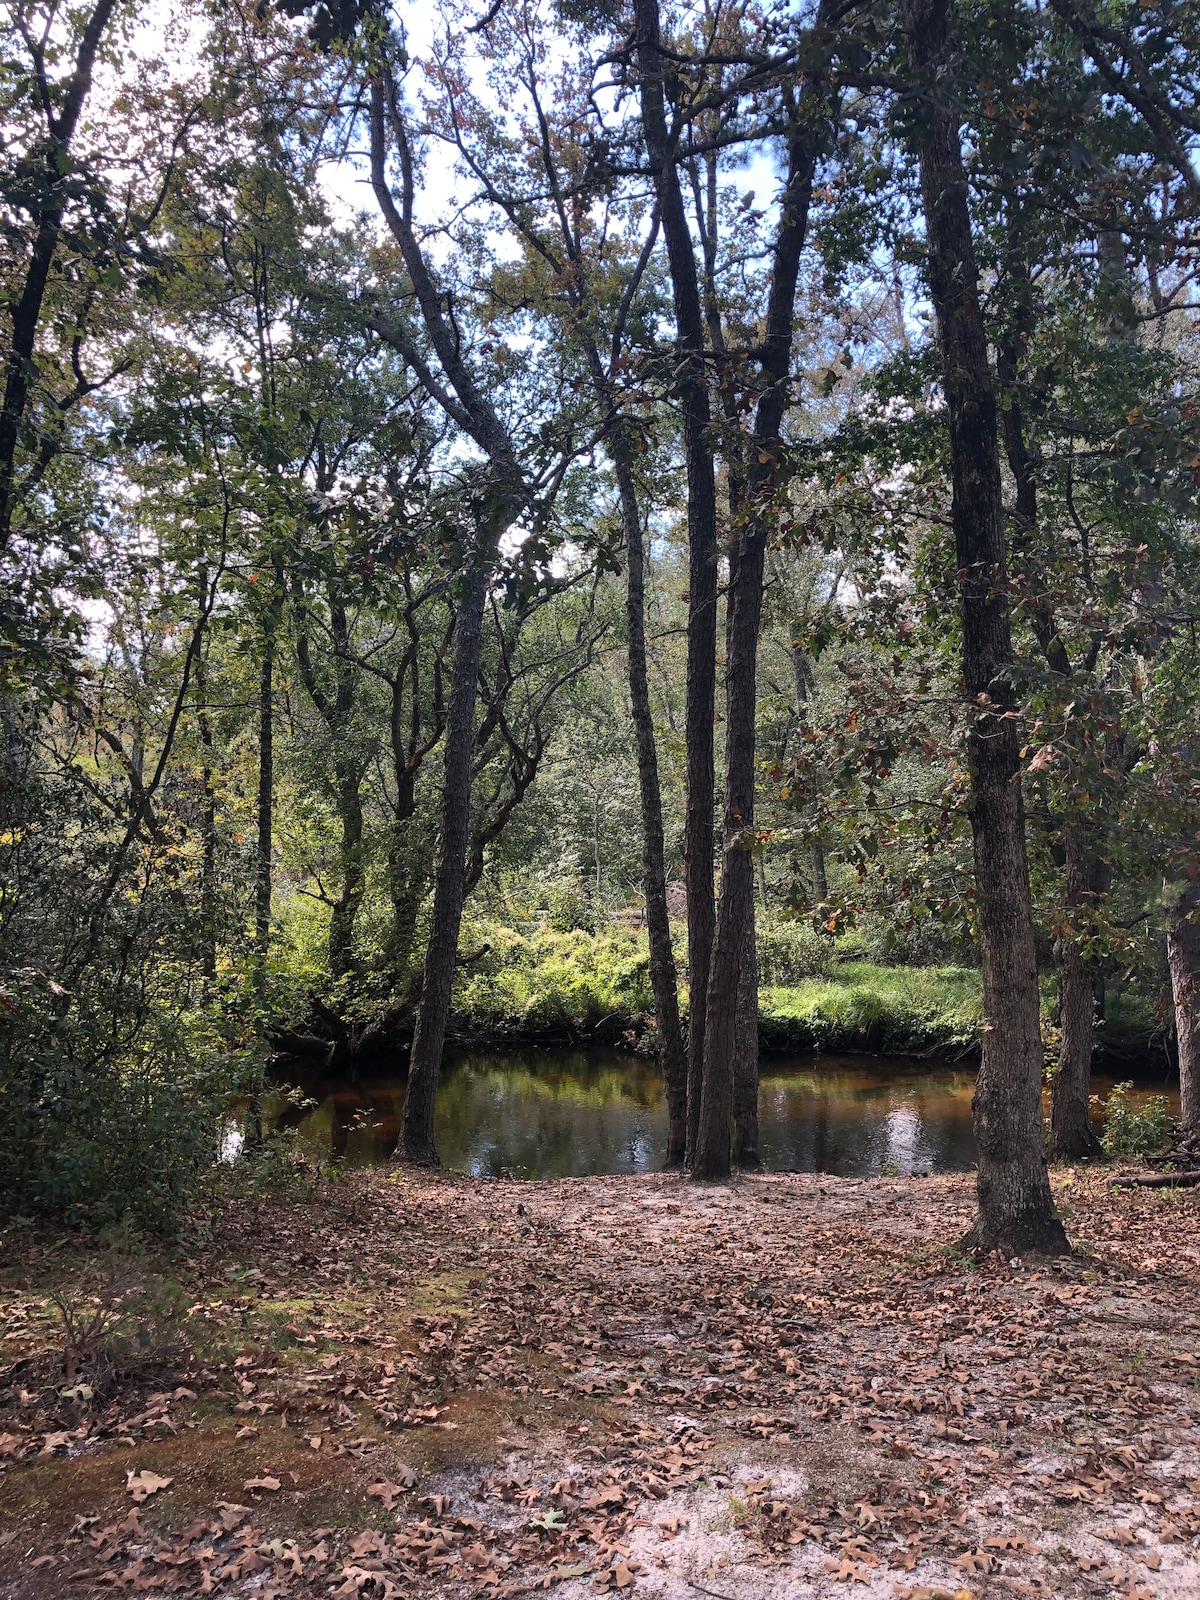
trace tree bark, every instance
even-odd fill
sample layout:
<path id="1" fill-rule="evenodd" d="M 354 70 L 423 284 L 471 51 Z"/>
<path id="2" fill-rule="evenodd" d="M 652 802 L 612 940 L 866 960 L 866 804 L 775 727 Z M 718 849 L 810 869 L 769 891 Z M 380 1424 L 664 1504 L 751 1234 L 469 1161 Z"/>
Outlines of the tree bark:
<path id="1" fill-rule="evenodd" d="M 735 1037 L 733 1084 L 733 1162 L 741 1170 L 759 1170 L 762 1164 L 759 1153 L 758 1103 L 759 1097 L 758 968 L 753 913 L 747 943 L 743 956 L 739 980 Z"/>
<path id="2" fill-rule="evenodd" d="M 904 0 L 903 17 L 912 68 L 930 97 L 914 127 L 927 236 L 929 285 L 937 320 L 950 441 L 952 501 L 960 600 L 964 682 L 973 709 L 967 751 L 971 780 L 970 806 L 985 1016 L 982 1055 L 973 1106 L 978 1153 L 978 1216 L 964 1243 L 978 1254 L 992 1250 L 1063 1252 L 1070 1248 L 1053 1206 L 1046 1163 L 1041 1100 L 1043 1050 L 1014 695 L 1011 679 L 1012 649 L 996 404 L 989 366 L 957 116 L 949 97 L 931 82 L 952 63 L 951 13 L 947 0 Z"/>
<path id="3" fill-rule="evenodd" d="M 337 791 L 341 837 L 339 850 L 341 886 L 338 899 L 332 906 L 328 937 L 328 959 L 331 974 L 336 980 L 349 975 L 355 968 L 354 931 L 365 888 L 363 853 L 363 811 L 361 793 L 361 772 L 351 750 L 339 750 L 334 756 L 344 767 L 338 776 Z"/>
<path id="4" fill-rule="evenodd" d="M 264 634 L 259 687 L 259 729 L 258 752 L 256 878 L 255 891 L 255 945 L 258 958 L 262 962 L 269 953 L 272 891 L 274 742 L 273 687 L 275 631 L 269 623 Z"/>
<path id="5" fill-rule="evenodd" d="M 214 737 L 207 699 L 206 665 L 202 657 L 197 663 L 196 680 L 198 702 L 197 721 L 203 756 L 201 776 L 201 846 L 200 900 L 201 968 L 203 976 L 210 981 L 215 977 L 217 944 L 216 835 L 216 807 L 214 787 Z"/>
<path id="6" fill-rule="evenodd" d="M 650 976 L 668 1116 L 667 1167 L 681 1167 L 685 1159 L 687 1132 L 687 1059 L 680 1018 L 677 975 L 669 924 L 666 889 L 665 851 L 660 782 L 648 680 L 645 632 L 644 543 L 634 478 L 626 439 L 618 421 L 609 445 L 618 484 L 627 548 L 626 605 L 630 702 L 636 740 L 642 832 L 642 866 L 649 948 Z"/>
<path id="7" fill-rule="evenodd" d="M 1056 960 L 1059 968 L 1061 1045 L 1058 1063 L 1052 1080 L 1050 1154 L 1055 1159 L 1097 1158 L 1103 1152 L 1092 1128 L 1090 1116 L 1090 1086 L 1095 997 L 1092 972 L 1076 938 L 1066 934 L 1056 942 Z M 1088 888 L 1085 840 L 1079 828 L 1070 828 L 1064 841 L 1066 857 L 1066 909 L 1068 917 L 1078 918 L 1085 910 Z"/>
<path id="8" fill-rule="evenodd" d="M 476 692 L 489 569 L 478 562 L 468 576 L 469 589 L 456 618 L 445 740 L 442 809 L 430 934 L 425 957 L 421 1002 L 412 1045 L 403 1124 L 403 1152 L 408 1159 L 426 1165 L 439 1164 L 433 1133 L 434 1116 L 461 919 L 468 838 Z"/>
<path id="9" fill-rule="evenodd" d="M 767 532 L 778 481 L 779 440 L 787 404 L 797 280 L 806 234 L 814 171 L 822 140 L 818 97 L 824 93 L 824 73 L 819 68 L 806 75 L 799 106 L 792 105 L 787 174 L 775 242 L 759 378 L 762 385 L 746 467 L 742 523 L 731 559 L 726 687 L 726 758 L 721 886 L 705 1002 L 702 1092 L 692 1169 L 697 1178 L 718 1180 L 729 1176 L 736 1024 L 741 964 L 753 932 L 756 675 Z M 825 6 L 818 15 L 818 28 L 825 23 Z"/>
<path id="10" fill-rule="evenodd" d="M 1167 951 L 1174 1005 L 1181 1097 L 1181 1123 L 1185 1136 L 1200 1134 L 1200 880 L 1191 881 L 1170 907 L 1167 920 Z"/>
<path id="11" fill-rule="evenodd" d="M 635 0 L 636 44 L 640 78 L 642 120 L 667 251 L 676 324 L 676 384 L 682 418 L 688 492 L 689 601 L 687 638 L 685 879 L 687 895 L 689 1003 L 687 1102 L 687 1156 L 693 1156 L 699 1119 L 704 1065 L 707 990 L 715 924 L 714 857 L 714 734 L 717 622 L 717 501 L 705 352 L 704 321 L 697 269 L 675 158 L 675 140 L 667 124 L 665 87 L 670 68 L 661 51 L 658 0 Z"/>

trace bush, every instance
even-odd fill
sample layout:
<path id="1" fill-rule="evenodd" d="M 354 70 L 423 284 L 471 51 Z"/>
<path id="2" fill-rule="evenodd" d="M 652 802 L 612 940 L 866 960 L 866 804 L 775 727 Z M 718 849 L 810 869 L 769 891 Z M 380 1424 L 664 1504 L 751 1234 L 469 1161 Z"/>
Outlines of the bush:
<path id="1" fill-rule="evenodd" d="M 526 938 L 500 925 L 477 921 L 464 934 L 462 942 L 490 946 L 488 955 L 462 972 L 455 987 L 454 1022 L 472 1036 L 497 1039 L 574 1040 L 592 1038 L 607 1043 L 645 1022 L 653 1013 L 646 934 L 640 931 L 609 926 L 595 936 L 579 929 L 567 932 L 545 929 Z"/>
<path id="2" fill-rule="evenodd" d="M 1166 1097 L 1160 1094 L 1149 1097 L 1139 1106 L 1131 1102 L 1134 1087 L 1131 1081 L 1114 1085 L 1107 1104 L 1105 1126 L 1100 1142 L 1107 1156 L 1116 1158 L 1161 1152 L 1167 1147 L 1175 1124 Z"/>
<path id="3" fill-rule="evenodd" d="M 0 1044 L 0 1221 L 27 1215 L 93 1231 L 126 1217 L 150 1232 L 170 1231 L 194 1194 L 202 1173 L 213 1165 L 228 1090 L 229 1061 L 211 1049 L 211 1041 L 192 1038 L 175 1017 L 150 1018 L 124 1038 L 114 1038 L 113 1018 L 78 1003 L 67 1005 L 43 989 L 9 990 Z"/>
<path id="4" fill-rule="evenodd" d="M 769 922 L 760 919 L 756 931 L 760 986 L 790 987 L 810 978 L 823 977 L 830 971 L 834 957 L 833 940 L 826 934 L 820 933 L 809 924 L 801 921 Z"/>

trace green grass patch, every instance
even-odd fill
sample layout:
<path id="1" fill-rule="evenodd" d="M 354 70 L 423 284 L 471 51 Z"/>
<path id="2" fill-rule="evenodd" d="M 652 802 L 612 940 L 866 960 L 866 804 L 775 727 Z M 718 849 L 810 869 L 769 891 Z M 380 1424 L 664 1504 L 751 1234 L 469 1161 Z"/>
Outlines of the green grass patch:
<path id="1" fill-rule="evenodd" d="M 889 1054 L 971 1051 L 979 1047 L 982 1027 L 981 978 L 977 969 L 959 966 L 907 967 L 839 960 L 839 943 L 791 924 L 760 930 L 760 1034 L 764 1048 L 774 1053 L 861 1051 Z M 460 973 L 454 996 L 454 1028 L 461 1038 L 480 1044 L 600 1044 L 653 1049 L 655 1042 L 647 938 L 643 929 L 613 925 L 598 932 L 541 930 L 525 933 L 481 921 L 463 933 L 463 948 L 489 947 L 486 955 Z M 1135 995 L 1114 995 L 1098 1042 L 1114 1034 L 1137 1047 L 1148 1047 L 1157 1027 L 1152 1006 Z M 1051 1038 L 1056 998 L 1054 974 L 1047 972 L 1040 977 L 1043 1024 Z M 684 930 L 674 929 L 678 970 L 686 975 Z M 688 997 L 685 983 L 680 996 L 686 1014 Z"/>

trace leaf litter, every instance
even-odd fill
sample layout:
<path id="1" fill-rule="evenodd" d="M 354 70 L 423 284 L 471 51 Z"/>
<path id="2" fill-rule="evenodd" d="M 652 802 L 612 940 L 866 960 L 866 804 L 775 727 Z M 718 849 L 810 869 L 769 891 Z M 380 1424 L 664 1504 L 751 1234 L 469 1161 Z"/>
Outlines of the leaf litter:
<path id="1" fill-rule="evenodd" d="M 707 1190 L 673 1176 L 510 1182 L 375 1171 L 329 1187 L 315 1213 L 279 1201 L 231 1212 L 187 1264 L 194 1358 L 151 1390 L 136 1378 L 90 1401 L 55 1388 L 44 1344 L 46 1299 L 30 1272 L 8 1269 L 0 1422 L 0 1508 L 22 1536 L 0 1544 L 0 1595 L 117 1594 L 379 1597 L 635 1594 L 753 1600 L 842 1592 L 909 1600 L 1056 1595 L 1182 1600 L 1200 1592 L 1200 1394 L 1196 1199 L 1159 1191 L 1110 1192 L 1098 1174 L 1055 1176 L 1089 1252 L 1064 1263 L 964 1263 L 952 1249 L 971 1207 L 966 1179 L 852 1181 L 777 1174 Z M 154 1466 L 125 1467 L 130 1445 L 154 1453 Z"/>

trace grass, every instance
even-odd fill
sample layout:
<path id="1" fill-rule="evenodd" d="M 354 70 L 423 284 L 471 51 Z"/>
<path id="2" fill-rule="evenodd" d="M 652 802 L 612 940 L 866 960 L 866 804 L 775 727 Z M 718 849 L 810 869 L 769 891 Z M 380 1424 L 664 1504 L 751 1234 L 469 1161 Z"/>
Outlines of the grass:
<path id="1" fill-rule="evenodd" d="M 790 987 L 769 987 L 760 992 L 760 1035 L 767 1050 L 801 1052 L 857 1049 L 899 1054 L 930 1050 L 968 1050 L 978 1043 L 982 1019 L 979 973 L 967 968 L 889 968 L 858 961 L 835 968 L 827 977 L 805 979 Z"/>
<path id="2" fill-rule="evenodd" d="M 463 934 L 464 947 L 489 946 L 487 955 L 461 972 L 455 991 L 453 1028 L 460 1038 L 478 1044 L 606 1045 L 653 1051 L 655 1040 L 646 935 L 642 929 L 613 925 L 598 932 L 538 930 L 523 934 L 497 924 L 479 922 Z M 803 930 L 782 939 L 773 928 L 761 945 L 760 1033 L 764 1049 L 776 1053 L 859 1051 L 892 1054 L 971 1052 L 979 1047 L 982 1023 L 980 973 L 970 967 L 890 967 L 859 960 L 839 960 L 839 945 Z M 1152 1006 L 1139 996 L 1113 996 L 1107 1029 L 1098 1037 L 1102 1050 L 1109 1036 L 1128 1056 L 1148 1051 L 1158 1026 Z M 1053 1027 L 1055 988 L 1053 973 L 1041 974 L 1042 1018 L 1049 1037 Z M 685 942 L 682 929 L 676 929 L 676 960 L 685 972 Z M 685 984 L 681 996 L 686 1015 L 688 996 Z"/>

